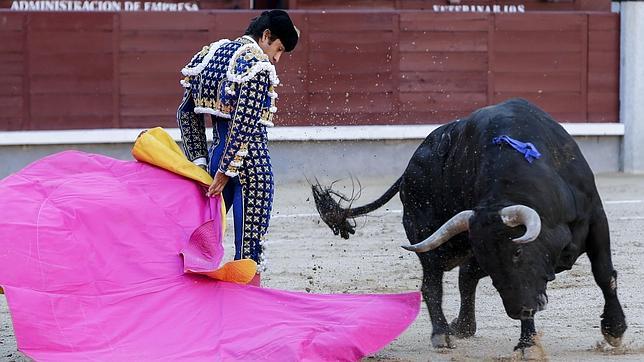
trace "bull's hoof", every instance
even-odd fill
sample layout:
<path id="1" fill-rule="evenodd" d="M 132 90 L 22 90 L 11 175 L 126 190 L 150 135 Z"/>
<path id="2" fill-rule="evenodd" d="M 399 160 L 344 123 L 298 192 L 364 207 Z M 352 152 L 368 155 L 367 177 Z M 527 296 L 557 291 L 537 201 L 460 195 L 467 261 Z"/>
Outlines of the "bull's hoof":
<path id="1" fill-rule="evenodd" d="M 511 360 L 538 361 L 544 361 L 549 360 L 542 346 L 540 345 L 534 345 L 527 348 L 523 348 L 515 350 L 511 359 Z"/>
<path id="2" fill-rule="evenodd" d="M 455 345 L 451 343 L 449 335 L 445 334 L 436 334 L 432 335 L 431 340 L 433 347 L 439 349 L 451 349 L 455 348 Z"/>
<path id="3" fill-rule="evenodd" d="M 528 340 L 520 339 L 519 343 L 515 346 L 513 355 L 511 360 L 531 360 L 544 361 L 548 359 L 544 349 L 539 340 L 540 337 L 534 336 Z"/>
<path id="4" fill-rule="evenodd" d="M 605 339 L 611 346 L 616 347 L 620 346 L 622 342 L 622 338 L 624 333 L 627 328 L 623 313 L 622 314 L 621 309 L 615 316 L 611 316 L 606 313 L 602 314 L 601 325 L 601 330 L 603 335 Z"/>
<path id="5" fill-rule="evenodd" d="M 532 338 L 526 339 L 522 338 L 518 341 L 520 342 L 514 347 L 514 351 L 518 351 L 520 350 L 527 349 L 536 345 L 534 338 Z"/>
<path id="6" fill-rule="evenodd" d="M 618 347 L 622 345 L 622 337 L 614 337 L 608 334 L 604 333 L 604 337 L 606 341 L 607 342 L 613 347 Z"/>
<path id="7" fill-rule="evenodd" d="M 450 334 L 462 339 L 471 337 L 475 334 L 476 330 L 476 321 L 470 321 L 464 322 L 458 319 L 454 319 L 450 324 Z"/>

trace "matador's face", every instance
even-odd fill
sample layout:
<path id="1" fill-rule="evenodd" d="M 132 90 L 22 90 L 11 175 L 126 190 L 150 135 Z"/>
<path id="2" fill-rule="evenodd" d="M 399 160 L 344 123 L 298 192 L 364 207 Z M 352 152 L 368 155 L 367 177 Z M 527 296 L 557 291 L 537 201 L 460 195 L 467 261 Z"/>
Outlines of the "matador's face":
<path id="1" fill-rule="evenodd" d="M 278 63 L 281 56 L 285 50 L 285 48 L 280 39 L 271 40 L 271 33 L 268 29 L 263 32 L 262 36 L 259 41 L 259 45 L 267 56 L 268 56 L 271 63 L 274 64 Z"/>

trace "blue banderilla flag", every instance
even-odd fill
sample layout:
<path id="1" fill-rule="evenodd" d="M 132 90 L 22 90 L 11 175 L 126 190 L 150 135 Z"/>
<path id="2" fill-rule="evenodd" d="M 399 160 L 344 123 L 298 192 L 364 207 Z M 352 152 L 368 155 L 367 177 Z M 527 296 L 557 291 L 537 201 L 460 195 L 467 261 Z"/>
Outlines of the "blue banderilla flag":
<path id="1" fill-rule="evenodd" d="M 508 144 L 520 153 L 522 153 L 527 161 L 531 163 L 536 159 L 541 158 L 541 153 L 537 149 L 532 143 L 519 141 L 512 138 L 506 135 L 502 135 L 492 139 L 493 144 L 500 144 L 504 142 Z"/>

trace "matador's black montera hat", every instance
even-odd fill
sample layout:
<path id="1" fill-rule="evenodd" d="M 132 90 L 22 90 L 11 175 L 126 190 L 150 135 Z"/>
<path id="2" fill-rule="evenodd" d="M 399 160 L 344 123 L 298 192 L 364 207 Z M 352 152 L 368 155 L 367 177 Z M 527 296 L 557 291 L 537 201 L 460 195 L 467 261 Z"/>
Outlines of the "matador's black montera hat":
<path id="1" fill-rule="evenodd" d="M 272 10 L 268 11 L 264 11 L 258 18 L 253 19 L 246 32 L 246 34 L 254 33 L 255 28 L 265 29 L 269 29 L 274 36 L 281 40 L 286 52 L 290 52 L 296 47 L 299 37 L 299 30 L 295 27 L 288 14 L 288 13 L 282 10 Z"/>

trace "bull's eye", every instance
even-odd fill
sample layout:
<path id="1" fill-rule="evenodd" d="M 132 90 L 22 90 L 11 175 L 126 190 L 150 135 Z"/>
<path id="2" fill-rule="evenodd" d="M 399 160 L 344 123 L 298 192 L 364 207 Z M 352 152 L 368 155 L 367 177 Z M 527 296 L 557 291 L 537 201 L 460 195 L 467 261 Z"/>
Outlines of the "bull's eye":
<path id="1" fill-rule="evenodd" d="M 520 256 L 521 256 L 522 252 L 522 248 L 517 248 L 513 254 L 513 261 L 516 262 L 518 261 Z"/>

